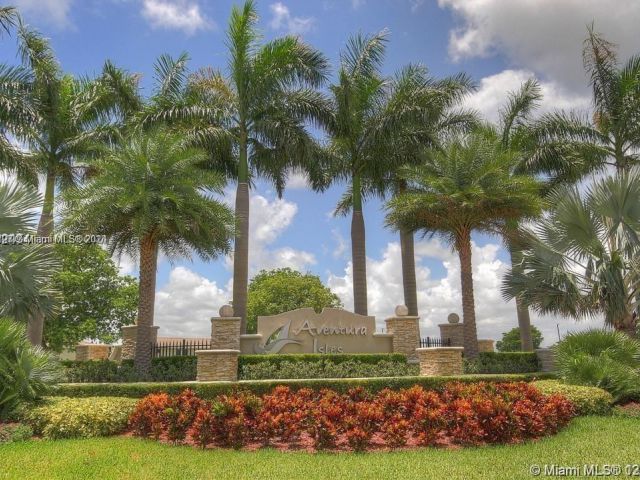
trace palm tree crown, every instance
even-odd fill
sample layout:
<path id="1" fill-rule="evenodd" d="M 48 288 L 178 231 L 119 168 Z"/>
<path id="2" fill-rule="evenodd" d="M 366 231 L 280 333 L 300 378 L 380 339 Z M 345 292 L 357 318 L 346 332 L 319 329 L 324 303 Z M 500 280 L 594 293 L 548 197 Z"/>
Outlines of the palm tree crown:
<path id="1" fill-rule="evenodd" d="M 538 195 L 539 185 L 532 177 L 525 175 L 514 175 L 512 172 L 516 158 L 501 148 L 496 136 L 490 131 L 482 130 L 465 137 L 452 139 L 442 150 L 428 151 L 423 165 L 405 169 L 404 176 L 408 183 L 408 191 L 390 200 L 387 205 L 388 212 L 387 223 L 391 226 L 433 235 L 442 235 L 455 249 L 460 256 L 463 305 L 465 353 L 472 358 L 478 354 L 471 263 L 471 232 L 475 230 L 494 232 L 502 232 L 506 221 L 534 216 L 540 212 L 541 201 Z"/>
<path id="2" fill-rule="evenodd" d="M 115 147 L 97 166 L 97 176 L 84 185 L 67 193 L 68 207 L 67 213 L 68 225 L 73 230 L 107 236 L 110 253 L 128 253 L 140 259 L 140 301 L 138 315 L 138 340 L 136 352 L 136 366 L 142 372 L 147 372 L 150 365 L 150 331 L 153 321 L 157 259 L 159 251 L 170 258 L 189 257 L 193 251 L 204 260 L 212 259 L 229 250 L 229 241 L 233 233 L 233 215 L 229 208 L 212 197 L 212 193 L 221 193 L 225 178 L 214 172 L 204 170 L 199 167 L 207 157 L 206 152 L 186 146 L 181 136 L 159 130 L 143 136 L 136 135 L 125 140 L 122 146 Z"/>

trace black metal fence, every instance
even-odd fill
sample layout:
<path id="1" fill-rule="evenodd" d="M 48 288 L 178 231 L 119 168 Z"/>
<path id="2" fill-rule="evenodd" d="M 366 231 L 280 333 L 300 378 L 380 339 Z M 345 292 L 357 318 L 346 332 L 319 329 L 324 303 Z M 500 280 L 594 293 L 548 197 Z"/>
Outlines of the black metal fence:
<path id="1" fill-rule="evenodd" d="M 152 358 L 176 356 L 195 356 L 195 352 L 198 350 L 206 350 L 211 349 L 211 340 L 195 339 L 183 339 L 178 341 L 154 343 L 152 345 Z"/>
<path id="2" fill-rule="evenodd" d="M 428 337 L 420 339 L 420 348 L 442 347 L 451 346 L 451 339 L 449 338 L 441 339 L 443 338 L 435 338 Z"/>

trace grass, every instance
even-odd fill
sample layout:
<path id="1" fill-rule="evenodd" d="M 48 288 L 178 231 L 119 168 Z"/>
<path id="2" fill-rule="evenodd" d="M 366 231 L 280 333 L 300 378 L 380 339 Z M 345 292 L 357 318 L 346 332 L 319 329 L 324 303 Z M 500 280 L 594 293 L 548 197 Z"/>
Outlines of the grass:
<path id="1" fill-rule="evenodd" d="M 203 451 L 190 447 L 174 447 L 147 440 L 119 437 L 84 440 L 35 441 L 0 446 L 0 479 L 46 478 L 51 479 L 153 479 L 278 479 L 354 478 L 363 479 L 399 478 L 418 479 L 439 478 L 462 479 L 530 479 L 529 466 L 551 464 L 570 466 L 589 464 L 637 464 L 640 447 L 640 419 L 613 417 L 581 417 L 573 421 L 569 427 L 556 436 L 521 445 L 452 450 L 425 449 L 388 453 L 352 454 L 310 454 L 299 452 L 283 453 L 272 450 L 261 450 L 257 452 L 238 452 L 220 449 Z"/>

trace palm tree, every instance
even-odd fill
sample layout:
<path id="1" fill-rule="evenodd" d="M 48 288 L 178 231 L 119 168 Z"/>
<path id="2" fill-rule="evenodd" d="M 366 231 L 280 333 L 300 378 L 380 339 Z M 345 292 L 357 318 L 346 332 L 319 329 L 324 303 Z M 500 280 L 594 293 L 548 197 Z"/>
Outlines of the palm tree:
<path id="1" fill-rule="evenodd" d="M 489 130 L 479 130 L 467 136 L 452 138 L 442 150 L 429 150 L 423 163 L 419 166 L 405 169 L 403 175 L 409 186 L 407 191 L 398 195 L 387 203 L 387 225 L 412 231 L 420 230 L 427 234 L 443 236 L 458 253 L 461 267 L 461 285 L 464 327 L 464 340 L 465 356 L 475 358 L 478 353 L 471 256 L 471 234 L 474 230 L 501 232 L 506 221 L 519 219 L 537 215 L 541 207 L 538 182 L 530 176 L 513 174 L 514 157 L 500 147 L 496 136 Z"/>
<path id="2" fill-rule="evenodd" d="M 589 76 L 592 90 L 593 115 L 591 119 L 575 113 L 558 112 L 544 116 L 535 130 L 541 147 L 530 161 L 535 168 L 545 170 L 563 181 L 573 181 L 590 172 L 612 166 L 618 171 L 627 170 L 638 163 L 640 152 L 640 62 L 640 56 L 632 56 L 621 66 L 618 60 L 616 46 L 609 42 L 591 26 L 588 30 L 588 36 L 584 43 L 583 58 L 586 71 Z"/>
<path id="3" fill-rule="evenodd" d="M 36 224 L 34 210 L 41 206 L 42 200 L 36 189 L 30 186 L 13 183 L 0 183 L 0 234 L 8 241 L 0 247 L 0 317 L 7 316 L 24 323 L 35 314 L 52 314 L 56 293 L 50 287 L 52 275 L 59 269 L 59 263 L 53 254 L 52 250 L 41 245 L 12 243 L 11 236 L 33 234 Z"/>
<path id="4" fill-rule="evenodd" d="M 318 169 L 311 163 L 321 152 L 306 127 L 307 122 L 326 123 L 330 116 L 327 99 L 315 89 L 327 79 L 328 63 L 322 54 L 292 35 L 262 43 L 256 27 L 258 19 L 254 1 L 247 0 L 242 7 L 233 6 L 227 33 L 229 53 L 228 76 L 208 68 L 191 77 L 190 88 L 200 100 L 165 112 L 159 111 L 154 114 L 154 120 L 165 120 L 173 118 L 211 119 L 208 125 L 199 124 L 193 134 L 200 144 L 212 150 L 212 159 L 222 158 L 224 163 L 230 158 L 234 164 L 232 170 L 237 176 L 237 188 L 235 206 L 237 228 L 234 246 L 233 303 L 235 314 L 242 319 L 241 331 L 246 332 L 247 319 L 248 257 L 249 233 L 249 187 L 254 178 L 261 177 L 273 182 L 278 194 L 282 194 L 289 173 L 295 169 Z"/>
<path id="5" fill-rule="evenodd" d="M 137 340 L 135 360 L 136 369 L 144 376 L 149 371 L 151 360 L 150 333 L 153 326 L 157 260 L 159 251 L 171 258 L 190 257 L 192 251 L 205 261 L 228 251 L 233 230 L 233 214 L 228 207 L 211 197 L 211 192 L 220 193 L 225 183 L 221 175 L 198 167 L 207 159 L 207 152 L 187 146 L 181 135 L 162 130 L 155 130 L 144 136 L 135 135 L 125 139 L 122 144 L 113 148 L 97 165 L 97 175 L 81 187 L 69 190 L 66 197 L 69 203 L 67 214 L 69 228 L 73 231 L 84 232 L 107 236 L 109 253 L 127 253 L 139 258 L 139 298 Z"/>
<path id="6" fill-rule="evenodd" d="M 538 106 L 542 98 L 540 86 L 535 79 L 530 79 L 523 83 L 518 91 L 509 93 L 507 103 L 500 111 L 499 119 L 496 132 L 499 136 L 501 147 L 520 160 L 514 166 L 514 174 L 521 174 L 526 173 L 535 174 L 547 173 L 536 171 L 528 160 L 535 154 L 536 145 L 533 133 L 534 128 L 531 115 Z M 520 298 L 516 298 L 516 308 L 522 351 L 533 351 L 534 346 L 531 331 L 531 322 L 528 308 Z M 516 220 L 508 222 L 505 239 L 510 253 L 511 265 L 514 269 L 518 268 L 520 260 L 519 244 L 517 236 L 519 222 Z"/>
<path id="7" fill-rule="evenodd" d="M 10 29 L 16 26 L 19 20 L 19 16 L 17 11 L 15 7 L 9 6 L 0 7 L 0 35 L 3 29 L 8 35 L 10 33 Z"/>
<path id="8" fill-rule="evenodd" d="M 402 69 L 392 78 L 386 78 L 380 72 L 387 41 L 387 32 L 383 31 L 371 36 L 357 35 L 351 38 L 342 54 L 338 82 L 330 87 L 333 97 L 333 120 L 326 125 L 330 138 L 326 185 L 346 180 L 349 186 L 335 213 L 352 213 L 351 233 L 353 276 L 354 312 L 363 315 L 367 314 L 366 252 L 364 219 L 362 205 L 370 195 L 383 195 L 395 181 L 389 175 L 396 168 L 409 162 L 417 149 L 435 144 L 434 131 L 430 129 L 438 116 L 471 85 L 464 75 L 438 82 L 430 77 L 423 66 L 410 65 Z M 403 231 L 401 241 L 403 247 L 403 278 L 411 314 L 417 315 L 417 302 L 415 298 L 415 268 L 412 261 L 406 262 L 409 256 L 413 257 L 412 242 Z"/>
<path id="9" fill-rule="evenodd" d="M 637 325 L 637 308 L 640 289 L 640 170 L 634 168 L 594 182 L 584 193 L 575 186 L 561 186 L 552 194 L 550 202 L 555 207 L 533 227 L 523 231 L 526 240 L 520 268 L 511 270 L 505 277 L 503 291 L 505 298 L 520 298 L 538 312 L 559 314 L 579 320 L 585 317 L 604 316 L 605 324 L 635 336 Z"/>
<path id="10" fill-rule="evenodd" d="M 19 49 L 23 64 L 21 70 L 13 69 L 14 73 L 27 82 L 26 89 L 29 93 L 16 99 L 23 106 L 15 110 L 25 113 L 22 119 L 15 119 L 7 125 L 8 131 L 28 148 L 29 168 L 18 169 L 18 173 L 29 174 L 27 180 L 36 181 L 36 174 L 45 175 L 44 200 L 37 233 L 40 237 L 51 237 L 54 225 L 53 217 L 56 187 L 63 188 L 74 184 L 87 169 L 82 162 L 96 155 L 99 149 L 96 144 L 113 134 L 114 122 L 126 110 L 137 107 L 135 94 L 136 80 L 115 67 L 110 62 L 106 62 L 100 77 L 93 80 L 86 78 L 78 79 L 62 74 L 48 41 L 35 31 L 21 24 L 18 29 Z M 44 319 L 40 314 L 29 321 L 27 332 L 33 345 L 41 345 Z M 12 67 L 0 66 L 0 71 L 8 72 Z"/>

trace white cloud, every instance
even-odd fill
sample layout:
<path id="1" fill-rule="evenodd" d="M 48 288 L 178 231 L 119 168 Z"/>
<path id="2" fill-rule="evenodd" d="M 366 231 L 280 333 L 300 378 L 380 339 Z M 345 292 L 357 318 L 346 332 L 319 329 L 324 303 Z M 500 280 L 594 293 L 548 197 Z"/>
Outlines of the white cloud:
<path id="1" fill-rule="evenodd" d="M 586 88 L 586 79 L 583 71 L 581 52 L 587 25 L 595 22 L 596 30 L 605 34 L 607 38 L 619 44 L 623 59 L 637 51 L 637 26 L 640 19 L 640 2 L 633 0 L 538 0 L 534 1 L 494 0 L 438 0 L 439 7 L 451 9 L 459 20 L 459 26 L 450 32 L 449 53 L 454 60 L 498 54 L 504 55 L 512 65 L 533 70 L 570 88 Z"/>
<path id="2" fill-rule="evenodd" d="M 286 185 L 288 189 L 309 189 L 310 187 L 308 177 L 306 174 L 299 172 L 294 172 L 288 177 Z"/>
<path id="3" fill-rule="evenodd" d="M 311 16 L 306 18 L 293 16 L 287 6 L 281 2 L 270 4 L 270 9 L 272 16 L 270 23 L 270 27 L 274 30 L 285 30 L 289 33 L 294 34 L 302 34 L 311 30 L 314 25 L 314 20 Z"/>
<path id="4" fill-rule="evenodd" d="M 185 0 L 143 0 L 142 9 L 142 15 L 150 24 L 154 28 L 174 30 L 180 30 L 184 32 L 189 36 L 201 30 L 205 30 L 213 28 L 216 25 L 202 13 L 199 4 Z"/>
<path id="5" fill-rule="evenodd" d="M 59 28 L 65 28 L 71 26 L 69 15 L 73 0 L 15 0 L 9 3 L 18 8 L 21 14 L 34 17 L 40 20 L 51 24 Z"/>
<path id="6" fill-rule="evenodd" d="M 188 269 L 180 266 L 173 269 L 170 274 L 169 281 L 156 294 L 154 324 L 160 327 L 160 336 L 209 337 L 211 330 L 209 318 L 215 315 L 221 305 L 228 303 L 231 298 L 231 292 L 228 285 L 224 288 Z"/>
<path id="7" fill-rule="evenodd" d="M 465 100 L 465 106 L 479 111 L 485 119 L 494 122 L 498 120 L 499 110 L 506 104 L 508 92 L 516 92 L 526 80 L 536 76 L 533 72 L 526 70 L 505 70 L 500 73 L 483 78 L 480 82 L 478 90 L 470 95 Z M 537 115 L 559 109 L 571 110 L 576 109 L 584 109 L 588 107 L 590 100 L 587 95 L 579 95 L 567 91 L 560 85 L 554 82 L 540 82 L 543 97 Z"/>
<path id="8" fill-rule="evenodd" d="M 366 4 L 366 0 L 351 0 L 352 7 L 354 10 L 358 9 L 362 6 Z"/>
<path id="9" fill-rule="evenodd" d="M 446 322 L 447 315 L 452 312 L 461 313 L 460 269 L 457 254 L 436 239 L 416 241 L 416 276 L 418 288 L 418 301 L 421 318 L 421 332 L 423 336 L 439 336 L 437 324 Z M 517 326 L 515 302 L 504 302 L 501 296 L 501 282 L 508 265 L 497 257 L 501 245 L 491 243 L 481 247 L 473 244 L 473 258 L 474 290 L 479 338 L 500 339 L 502 333 Z M 384 327 L 384 318 L 391 315 L 396 305 L 403 303 L 403 295 L 400 250 L 399 242 L 391 242 L 386 246 L 381 259 L 367 258 L 369 315 L 375 315 L 380 327 Z M 532 323 L 542 331 L 547 343 L 553 343 L 557 337 L 556 323 L 560 324 L 561 332 L 600 325 L 597 320 L 578 324 L 569 319 L 550 317 L 541 317 L 532 312 Z M 352 282 L 352 264 L 348 262 L 343 275 L 329 274 L 328 286 L 338 295 L 348 309 L 353 309 Z M 426 258 L 440 261 L 447 274 L 441 278 L 436 278 L 424 264 Z"/>

